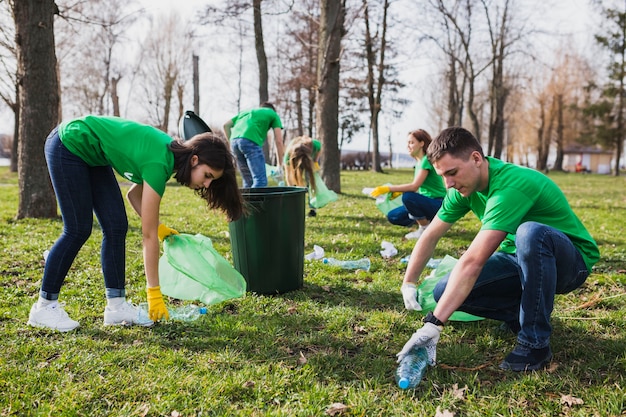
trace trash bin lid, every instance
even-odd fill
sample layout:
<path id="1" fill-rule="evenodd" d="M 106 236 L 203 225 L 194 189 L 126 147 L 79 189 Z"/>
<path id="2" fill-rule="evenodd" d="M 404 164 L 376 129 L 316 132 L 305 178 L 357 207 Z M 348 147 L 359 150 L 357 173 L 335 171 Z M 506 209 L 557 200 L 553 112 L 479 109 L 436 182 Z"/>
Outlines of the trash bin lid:
<path id="1" fill-rule="evenodd" d="M 241 188 L 240 190 L 245 200 L 248 197 L 279 197 L 287 195 L 302 194 L 307 192 L 307 187 L 289 186 L 274 186 L 272 187 L 265 187 L 245 188 Z"/>
<path id="2" fill-rule="evenodd" d="M 211 130 L 207 124 L 198 116 L 192 111 L 188 110 L 181 119 L 179 123 L 179 135 L 183 140 L 187 140 L 196 135 L 202 133 L 211 132 Z"/>

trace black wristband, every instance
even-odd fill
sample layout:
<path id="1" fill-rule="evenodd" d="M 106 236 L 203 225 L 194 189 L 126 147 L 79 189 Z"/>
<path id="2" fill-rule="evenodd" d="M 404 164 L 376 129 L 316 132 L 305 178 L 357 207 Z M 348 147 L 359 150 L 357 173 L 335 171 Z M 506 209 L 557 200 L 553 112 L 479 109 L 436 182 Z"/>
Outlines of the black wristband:
<path id="1" fill-rule="evenodd" d="M 434 324 L 438 326 L 444 326 L 444 323 L 435 317 L 433 313 L 431 312 L 430 312 L 424 317 L 423 322 L 426 323 L 430 323 Z"/>

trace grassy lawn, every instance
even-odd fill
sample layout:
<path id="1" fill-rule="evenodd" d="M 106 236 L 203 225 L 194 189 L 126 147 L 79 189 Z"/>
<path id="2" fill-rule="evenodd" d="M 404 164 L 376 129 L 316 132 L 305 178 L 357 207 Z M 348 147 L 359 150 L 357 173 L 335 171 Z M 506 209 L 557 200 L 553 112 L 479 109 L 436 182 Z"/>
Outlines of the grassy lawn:
<path id="1" fill-rule="evenodd" d="M 600 246 L 601 259 L 583 287 L 567 295 L 557 296 L 553 320 L 553 365 L 546 371 L 517 374 L 498 370 L 498 363 L 515 346 L 515 338 L 498 332 L 498 321 L 451 322 L 442 334 L 438 350 L 438 367 L 430 368 L 417 390 L 403 392 L 394 385 L 395 355 L 419 325 L 422 313 L 405 311 L 399 289 L 405 267 L 399 260 L 410 253 L 414 242 L 403 240 L 406 229 L 390 225 L 360 189 L 386 183 L 409 183 L 413 170 L 392 170 L 383 175 L 370 172 L 342 172 L 342 192 L 338 201 L 318 211 L 318 217 L 306 218 L 305 254 L 318 245 L 338 260 L 369 257 L 373 264 L 369 273 L 348 271 L 305 260 L 303 289 L 280 295 L 262 296 L 248 293 L 246 297 L 211 306 L 207 315 L 192 323 L 166 322 L 148 329 L 103 327 L 104 287 L 99 258 L 101 234 L 96 223 L 92 236 L 80 253 L 60 294 L 70 316 L 82 324 L 76 331 L 64 334 L 27 327 L 28 311 L 37 297 L 43 269 L 42 253 L 57 239 L 62 227 L 61 220 L 14 220 L 18 204 L 17 178 L 0 166 L 0 416 L 497 416 L 620 416 L 626 414 L 626 177 L 551 173 Z M 170 186 L 162 204 L 162 222 L 180 231 L 208 235 L 220 253 L 232 261 L 228 225 L 221 215 L 209 212 L 188 188 Z M 132 302 L 145 301 L 145 280 L 142 267 L 139 217 L 129 212 L 130 228 L 127 240 L 127 291 Z M 440 243 L 435 257 L 460 256 L 479 227 L 474 217 L 468 215 Z M 391 241 L 400 253 L 389 261 L 380 256 L 382 240 Z"/>

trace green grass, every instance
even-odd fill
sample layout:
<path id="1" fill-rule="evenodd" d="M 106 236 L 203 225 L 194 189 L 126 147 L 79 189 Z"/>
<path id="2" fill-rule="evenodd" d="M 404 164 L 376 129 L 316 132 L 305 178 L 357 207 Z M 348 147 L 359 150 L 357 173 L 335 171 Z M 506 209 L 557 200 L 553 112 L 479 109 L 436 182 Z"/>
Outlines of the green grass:
<path id="1" fill-rule="evenodd" d="M 411 181 L 412 170 L 393 170 L 386 174 L 343 171 L 340 201 L 318 211 L 317 218 L 306 218 L 305 253 L 312 252 L 314 243 L 323 247 L 328 256 L 345 259 L 367 256 L 373 261 L 370 273 L 352 272 L 322 265 L 319 261 L 305 262 L 303 289 L 278 296 L 251 295 L 210 307 L 208 315 L 192 323 L 168 322 L 148 329 L 103 327 L 104 291 L 99 261 L 100 232 L 96 223 L 93 234 L 79 254 L 60 294 L 71 317 L 80 321 L 80 329 L 64 334 L 27 327 L 28 309 L 37 298 L 43 267 L 42 252 L 54 242 L 63 226 L 60 220 L 14 220 L 18 204 L 17 176 L 0 167 L 0 416 L 315 416 L 334 415 L 329 409 L 334 402 L 346 405 L 341 416 L 435 416 L 438 409 L 459 416 L 618 416 L 626 414 L 626 295 L 625 179 L 599 175 L 549 174 L 566 192 L 572 205 L 600 245 L 602 258 L 583 287 L 567 295 L 557 296 L 552 343 L 554 360 L 550 370 L 523 374 L 499 371 L 498 364 L 514 346 L 516 338 L 497 332 L 498 323 L 490 320 L 468 323 L 453 322 L 444 329 L 438 350 L 439 367 L 430 368 L 424 381 L 415 391 L 402 392 L 394 385 L 395 355 L 420 323 L 421 313 L 405 311 L 399 289 L 405 266 L 398 261 L 410 253 L 414 242 L 402 240 L 406 230 L 389 224 L 360 189 L 388 182 L 397 184 Z M 187 188 L 171 186 L 164 195 L 162 221 L 180 231 L 209 235 L 220 253 L 232 261 L 227 223 L 221 215 L 207 212 L 201 201 Z M 130 224 L 127 246 L 127 291 L 132 302 L 145 300 L 139 218 L 129 212 Z M 479 224 L 468 215 L 441 241 L 435 256 L 458 256 L 466 249 Z M 383 239 L 392 242 L 400 252 L 393 260 L 383 260 L 379 253 Z"/>

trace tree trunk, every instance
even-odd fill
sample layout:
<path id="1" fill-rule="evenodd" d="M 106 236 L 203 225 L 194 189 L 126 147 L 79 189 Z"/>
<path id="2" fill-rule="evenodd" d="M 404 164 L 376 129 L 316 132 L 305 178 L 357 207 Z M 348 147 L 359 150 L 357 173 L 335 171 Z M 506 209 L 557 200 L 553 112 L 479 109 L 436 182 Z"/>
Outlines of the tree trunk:
<path id="1" fill-rule="evenodd" d="M 193 106 L 195 114 L 200 114 L 199 103 L 200 99 L 199 88 L 199 55 L 192 55 L 193 65 Z"/>
<path id="2" fill-rule="evenodd" d="M 317 78 L 318 86 L 316 103 L 317 107 L 316 118 L 316 127 L 318 138 L 323 144 L 321 153 L 322 173 L 327 187 L 336 192 L 341 192 L 340 169 L 340 151 L 338 147 L 338 128 L 340 63 L 341 47 L 341 41 L 344 34 L 345 6 L 345 0 L 320 0 L 320 16 L 318 62 Z"/>
<path id="3" fill-rule="evenodd" d="M 259 99 L 261 103 L 269 100 L 268 87 L 268 69 L 267 58 L 264 47 L 264 38 L 262 25 L 261 0 L 253 0 L 254 27 L 255 43 L 255 47 L 259 70 Z"/>
<path id="4" fill-rule="evenodd" d="M 120 110 L 118 90 L 117 86 L 118 86 L 119 81 L 122 77 L 118 75 L 119 76 L 113 77 L 111 79 L 111 98 L 113 109 L 113 115 L 118 117 L 121 115 Z"/>
<path id="5" fill-rule="evenodd" d="M 14 132 L 12 146 L 10 161 L 10 172 L 14 173 L 18 172 L 18 158 L 19 118 L 19 85 L 17 82 L 15 86 L 16 94 L 16 100 L 13 104 L 14 120 Z"/>
<path id="6" fill-rule="evenodd" d="M 59 108 L 60 100 L 55 49 L 53 19 L 59 10 L 53 0 L 21 0 L 14 2 L 13 10 L 16 32 L 17 55 L 18 61 L 19 104 L 20 108 L 19 115 L 18 164 L 19 200 L 17 218 L 52 218 L 57 216 L 56 200 L 47 170 L 43 149 L 45 140 L 49 133 L 59 122 Z"/>
<path id="7" fill-rule="evenodd" d="M 564 110 L 563 99 L 563 95 L 559 93 L 556 97 L 556 116 L 557 120 L 556 135 L 556 157 L 553 169 L 559 171 L 563 171 L 564 147 L 564 131 L 563 114 Z"/>

